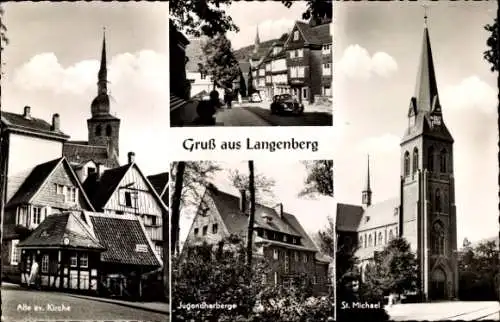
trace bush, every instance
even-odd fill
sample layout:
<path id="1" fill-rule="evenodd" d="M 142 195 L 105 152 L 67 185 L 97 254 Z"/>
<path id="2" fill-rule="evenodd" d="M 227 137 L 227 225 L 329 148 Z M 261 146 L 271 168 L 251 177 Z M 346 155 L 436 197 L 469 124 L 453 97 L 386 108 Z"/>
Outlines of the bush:
<path id="1" fill-rule="evenodd" d="M 247 269 L 242 243 L 226 245 L 222 244 L 216 249 L 206 244 L 186 251 L 187 256 L 183 258 L 174 258 L 172 262 L 172 302 L 171 313 L 174 321 L 235 321 L 239 322 L 268 321 L 326 321 L 334 316 L 333 295 L 321 297 L 312 297 L 312 288 L 308 282 L 288 287 L 269 285 L 264 285 L 262 278 L 268 271 L 267 265 L 261 260 L 255 258 L 251 273 Z"/>

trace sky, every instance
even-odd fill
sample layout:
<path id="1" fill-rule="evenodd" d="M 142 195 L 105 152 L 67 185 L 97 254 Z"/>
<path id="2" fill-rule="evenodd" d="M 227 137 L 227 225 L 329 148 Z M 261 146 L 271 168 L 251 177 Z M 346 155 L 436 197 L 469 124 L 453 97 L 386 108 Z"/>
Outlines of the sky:
<path id="1" fill-rule="evenodd" d="M 68 3 L 34 2 L 18 3 L 9 2 L 4 4 L 7 33 L 10 43 L 2 54 L 3 71 L 2 80 L 2 109 L 21 114 L 24 106 L 31 106 L 31 115 L 50 121 L 52 114 L 59 113 L 61 118 L 61 129 L 74 140 L 87 140 L 87 120 L 90 116 L 90 104 L 97 93 L 97 79 L 104 27 L 106 31 L 109 90 L 112 97 L 111 112 L 121 119 L 120 144 L 120 159 L 124 164 L 128 151 L 136 152 L 136 161 L 146 175 L 167 171 L 168 167 L 166 141 L 168 101 L 167 95 L 168 77 L 167 31 L 168 5 L 158 2 L 138 2 L 118 3 L 88 2 Z"/>
<path id="2" fill-rule="evenodd" d="M 334 10 L 335 68 L 336 81 L 334 107 L 335 157 L 335 198 L 337 202 L 361 204 L 361 194 L 366 178 L 367 154 L 370 154 L 370 168 L 374 203 L 399 196 L 400 156 L 400 140 L 407 124 L 407 115 L 410 99 L 414 93 L 424 25 L 424 9 L 421 3 L 336 3 Z M 498 183 L 497 145 L 498 133 L 496 121 L 497 97 L 496 74 L 489 71 L 490 65 L 482 58 L 488 36 L 483 26 L 494 21 L 496 14 L 496 2 L 434 2 L 428 4 L 428 25 L 440 100 L 443 112 L 443 119 L 454 138 L 454 167 L 456 194 L 458 245 L 462 245 L 463 237 L 474 241 L 498 235 Z"/>
<path id="3" fill-rule="evenodd" d="M 279 202 L 283 203 L 283 210 L 291 214 L 295 215 L 305 230 L 309 233 L 311 237 L 319 231 L 324 229 L 328 223 L 328 217 L 333 217 L 333 198 L 325 196 L 297 197 L 304 188 L 307 170 L 302 161 L 279 160 L 267 161 L 257 159 L 254 163 L 254 170 L 256 175 L 261 175 L 267 178 L 274 180 L 275 184 L 272 189 L 273 195 L 272 201 L 268 201 L 265 205 L 272 206 Z M 243 174 L 248 174 L 248 161 L 229 161 L 227 162 L 218 162 L 222 170 L 214 175 L 210 180 L 219 190 L 238 196 L 239 192 L 232 184 L 230 178 L 231 170 L 237 170 Z M 186 207 L 181 210 L 180 233 L 180 241 L 183 242 L 189 232 L 196 209 L 192 207 Z"/>

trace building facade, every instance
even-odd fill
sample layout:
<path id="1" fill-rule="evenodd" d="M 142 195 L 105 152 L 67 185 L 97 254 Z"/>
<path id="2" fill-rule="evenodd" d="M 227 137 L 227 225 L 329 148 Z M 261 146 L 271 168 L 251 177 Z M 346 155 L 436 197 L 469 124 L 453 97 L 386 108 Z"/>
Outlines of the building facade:
<path id="1" fill-rule="evenodd" d="M 283 204 L 278 204 L 273 209 L 256 203 L 255 210 L 254 254 L 268 263 L 271 271 L 263 279 L 270 284 L 289 285 L 303 281 L 304 277 L 313 285 L 313 289 L 319 293 L 328 291 L 329 261 L 322 257 L 315 245 L 294 216 L 283 211 Z M 231 236 L 237 236 L 243 240 L 246 239 L 248 222 L 249 204 L 247 192 L 241 191 L 239 197 L 221 191 L 212 185 L 205 192 L 187 237 L 184 248 L 188 248 L 205 243 L 216 245 L 221 241 Z"/>
<path id="2" fill-rule="evenodd" d="M 421 293 L 424 300 L 437 300 L 458 298 L 457 237 L 454 176 L 453 171 L 453 139 L 444 121 L 440 103 L 428 30 L 426 26 L 424 30 L 422 49 L 415 93 L 410 102 L 406 129 L 401 142 L 401 179 L 399 185 L 399 197 L 379 204 L 372 204 L 371 199 L 372 193 L 368 174 L 367 185 L 361 196 L 364 206 L 337 204 L 337 231 L 340 243 L 352 242 L 358 249 L 357 254 L 364 263 L 372 259 L 374 252 L 382 248 L 395 236 L 406 238 L 418 260 L 421 285 Z"/>

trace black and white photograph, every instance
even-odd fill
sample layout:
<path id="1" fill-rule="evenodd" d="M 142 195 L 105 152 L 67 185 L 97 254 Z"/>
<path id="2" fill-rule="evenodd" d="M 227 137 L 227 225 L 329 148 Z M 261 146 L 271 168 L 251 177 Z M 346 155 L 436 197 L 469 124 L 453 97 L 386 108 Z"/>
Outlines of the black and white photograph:
<path id="1" fill-rule="evenodd" d="M 170 2 L 169 42 L 170 76 L 170 123 L 172 127 L 205 126 L 332 126 L 333 29 L 332 20 L 333 8 L 331 0 L 317 1 L 217 1 L 178 0 Z"/>
<path id="2" fill-rule="evenodd" d="M 120 320 L 165 321 L 169 319 L 168 186 L 168 151 L 163 149 L 168 119 L 167 68 L 168 6 L 161 3 L 104 3 L 100 2 L 60 3 L 2 3 L 2 54 L 0 148 L 1 193 L 0 208 L 2 221 L 1 272 L 2 321 Z"/>
<path id="3" fill-rule="evenodd" d="M 337 320 L 342 321 L 385 321 L 500 320 L 500 295 L 498 199 L 498 167 L 497 88 L 498 58 L 495 54 L 497 2 L 477 2 L 434 2 L 394 4 L 372 3 L 357 4 L 339 3 L 335 7 L 335 94 L 336 100 L 335 149 L 342 152 L 335 155 L 335 208 L 337 245 L 336 264 Z"/>
<path id="4" fill-rule="evenodd" d="M 333 162 L 329 160 L 301 161 L 182 161 L 171 163 L 171 224 L 172 292 L 171 315 L 173 321 L 333 321 L 335 311 L 334 307 L 333 258 L 335 252 L 333 211 Z"/>

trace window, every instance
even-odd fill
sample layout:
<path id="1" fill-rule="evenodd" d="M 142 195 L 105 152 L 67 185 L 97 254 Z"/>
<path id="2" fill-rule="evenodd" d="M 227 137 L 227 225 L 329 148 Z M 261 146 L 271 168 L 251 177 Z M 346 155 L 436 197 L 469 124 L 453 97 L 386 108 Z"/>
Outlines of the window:
<path id="1" fill-rule="evenodd" d="M 383 237 L 381 232 L 379 232 L 378 237 L 378 242 L 380 246 L 383 242 Z"/>
<path id="2" fill-rule="evenodd" d="M 259 70 L 259 76 L 264 76 L 265 74 L 265 70 L 266 69 L 262 68 L 260 69 Z"/>
<path id="3" fill-rule="evenodd" d="M 308 255 L 307 254 L 303 254 L 303 262 L 306 263 L 308 262 Z"/>
<path id="4" fill-rule="evenodd" d="M 326 55 L 331 53 L 331 45 L 329 44 L 327 45 L 323 45 L 322 52 L 323 54 L 327 54 Z"/>
<path id="5" fill-rule="evenodd" d="M 308 99 L 308 89 L 306 88 L 302 88 L 302 96 L 304 99 Z"/>
<path id="6" fill-rule="evenodd" d="M 377 244 L 377 234 L 378 233 L 374 232 L 374 246 L 378 245 Z"/>
<path id="7" fill-rule="evenodd" d="M 363 238 L 361 235 L 359 238 L 359 247 L 362 247 L 363 243 Z"/>
<path id="8" fill-rule="evenodd" d="M 391 230 L 389 230 L 389 241 L 391 241 L 394 237 L 393 231 Z"/>
<path id="9" fill-rule="evenodd" d="M 299 40 L 299 31 L 297 30 L 296 29 L 293 33 L 293 39 L 294 41 Z"/>
<path id="10" fill-rule="evenodd" d="M 44 255 L 43 255 L 41 263 L 41 272 L 44 273 L 48 273 L 49 269 L 49 256 L 50 255 L 46 254 Z"/>
<path id="11" fill-rule="evenodd" d="M 72 253 L 70 257 L 70 266 L 73 267 L 77 267 L 77 253 Z"/>
<path id="12" fill-rule="evenodd" d="M 293 50 L 292 49 L 289 53 L 289 57 L 291 58 L 295 58 L 295 51 Z"/>
<path id="13" fill-rule="evenodd" d="M 435 190 L 435 210 L 436 212 L 440 212 L 442 211 L 441 196 L 441 192 L 439 188 Z"/>
<path id="14" fill-rule="evenodd" d="M 429 147 L 428 149 L 427 162 L 427 168 L 430 172 L 434 171 L 434 149 L 433 147 Z"/>
<path id="15" fill-rule="evenodd" d="M 206 235 L 208 230 L 208 226 L 204 226 L 202 229 L 202 235 L 205 236 Z"/>
<path id="16" fill-rule="evenodd" d="M 42 209 L 42 207 L 35 207 L 34 205 L 33 209 L 32 224 L 33 225 L 39 225 L 41 221 Z"/>
<path id="17" fill-rule="evenodd" d="M 288 273 L 289 271 L 289 257 L 288 253 L 285 252 L 285 272 Z"/>
<path id="18" fill-rule="evenodd" d="M 96 173 L 96 168 L 92 167 L 88 167 L 87 170 L 87 176 L 89 176 L 95 173 Z"/>
<path id="19" fill-rule="evenodd" d="M 297 49 L 297 57 L 301 58 L 302 56 L 303 58 L 303 49 Z"/>
<path id="20" fill-rule="evenodd" d="M 83 252 L 80 256 L 80 267 L 84 268 L 88 268 L 88 254 L 84 253 Z"/>
<path id="21" fill-rule="evenodd" d="M 124 203 L 126 207 L 137 208 L 138 191 L 124 191 Z"/>
<path id="22" fill-rule="evenodd" d="M 447 153 L 445 149 L 442 149 L 440 153 L 440 172 L 442 173 L 446 173 L 447 171 Z"/>
<path id="23" fill-rule="evenodd" d="M 283 240 L 284 242 L 288 242 L 288 239 L 286 235 L 283 235 Z"/>
<path id="24" fill-rule="evenodd" d="M 63 193 L 64 186 L 59 184 L 55 184 L 56 190 L 56 194 L 58 195 L 62 195 Z"/>
<path id="25" fill-rule="evenodd" d="M 273 249 L 273 258 L 274 260 L 278 260 L 279 258 L 279 253 L 277 249 Z"/>
<path id="26" fill-rule="evenodd" d="M 331 65 L 330 63 L 326 63 L 324 64 L 323 65 L 323 75 L 327 76 L 331 75 Z"/>
<path id="27" fill-rule="evenodd" d="M 441 222 L 437 221 L 433 226 L 432 237 L 432 250 L 434 254 L 443 255 L 445 252 L 445 235 L 443 226 Z"/>
<path id="28" fill-rule="evenodd" d="M 298 68 L 297 75 L 299 78 L 303 78 L 305 73 L 305 67 L 303 66 L 299 66 Z"/>
<path id="29" fill-rule="evenodd" d="M 111 125 L 107 125 L 106 128 L 106 136 L 108 137 L 112 136 L 112 129 Z"/>
<path id="30" fill-rule="evenodd" d="M 410 158 L 409 153 L 407 150 L 404 155 L 404 176 L 408 176 L 410 173 Z"/>
<path id="31" fill-rule="evenodd" d="M 11 253 L 11 265 L 18 265 L 20 258 L 20 254 L 19 250 L 17 246 L 19 242 L 19 240 L 12 240 L 11 245 L 12 246 Z"/>
<path id="32" fill-rule="evenodd" d="M 154 216 L 149 217 L 151 218 L 151 224 L 152 226 L 156 226 L 157 224 L 157 218 L 158 217 Z"/>
<path id="33" fill-rule="evenodd" d="M 102 132 L 102 128 L 101 125 L 97 125 L 95 129 L 95 136 L 101 136 Z"/>
<path id="34" fill-rule="evenodd" d="M 162 258 L 163 258 L 163 249 L 161 245 L 155 245 L 154 248 L 155 246 L 155 251 L 158 255 L 159 256 Z"/>
<path id="35" fill-rule="evenodd" d="M 76 203 L 77 199 L 77 189 L 74 187 L 70 187 L 69 189 L 68 187 L 69 193 L 69 199 L 68 197 L 69 202 L 74 203 Z"/>
<path id="36" fill-rule="evenodd" d="M 372 236 L 373 235 L 369 234 L 368 239 L 368 246 L 371 247 L 372 245 Z"/>
<path id="37" fill-rule="evenodd" d="M 89 272 L 87 271 L 81 271 L 80 273 L 79 288 L 82 289 L 89 289 Z"/>
<path id="38" fill-rule="evenodd" d="M 416 148 L 414 148 L 413 153 L 413 163 L 412 167 L 413 169 L 413 173 L 416 173 L 418 169 L 418 149 Z"/>
<path id="39" fill-rule="evenodd" d="M 194 235 L 196 236 L 198 234 L 199 230 L 199 228 L 194 228 Z"/>
<path id="40" fill-rule="evenodd" d="M 368 247 L 367 246 L 367 239 L 365 234 L 363 239 L 364 241 L 364 248 Z"/>
<path id="41" fill-rule="evenodd" d="M 213 224 L 212 228 L 212 232 L 213 234 L 217 234 L 218 232 L 218 224 Z"/>
<path id="42" fill-rule="evenodd" d="M 296 251 L 294 251 L 294 253 L 295 261 L 298 262 L 299 260 L 299 253 Z"/>
<path id="43" fill-rule="evenodd" d="M 266 71 L 270 71 L 271 69 L 271 64 L 269 63 L 265 65 L 265 69 Z"/>
<path id="44" fill-rule="evenodd" d="M 277 285 L 278 283 L 278 272 L 274 272 L 274 284 Z"/>

